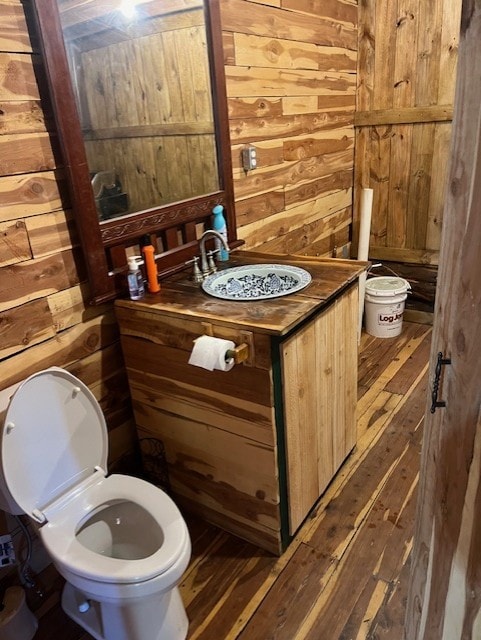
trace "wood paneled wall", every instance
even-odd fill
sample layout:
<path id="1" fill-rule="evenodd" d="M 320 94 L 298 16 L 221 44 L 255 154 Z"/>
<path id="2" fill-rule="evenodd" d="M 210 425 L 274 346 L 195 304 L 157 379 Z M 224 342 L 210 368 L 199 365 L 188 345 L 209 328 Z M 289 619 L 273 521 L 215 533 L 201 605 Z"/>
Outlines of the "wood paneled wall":
<path id="1" fill-rule="evenodd" d="M 357 51 L 357 3 L 351 0 L 222 0 L 221 7 L 234 177 L 238 236 L 246 241 L 245 247 L 277 253 L 295 252 L 316 255 L 332 254 L 334 247 L 348 246 L 352 207 L 354 135 L 353 121 L 355 105 Z M 258 168 L 245 174 L 241 164 L 241 151 L 247 145 L 253 145 L 257 151 Z"/>
<path id="2" fill-rule="evenodd" d="M 355 201 L 359 205 L 360 187 L 372 187 L 374 191 L 370 258 L 406 263 L 438 264 L 447 164 L 449 158 L 461 6 L 461 0 L 408 0 L 404 2 L 386 2 L 382 0 L 362 0 L 359 4 L 359 55 L 356 124 Z M 355 228 L 360 207 L 355 206 Z"/>
<path id="3" fill-rule="evenodd" d="M 65 367 L 83 380 L 92 390 L 105 412 L 110 434 L 110 461 L 114 462 L 136 446 L 128 390 L 116 323 L 111 306 L 90 307 L 84 266 L 56 144 L 55 130 L 49 109 L 43 109 L 39 99 L 46 100 L 40 55 L 29 35 L 24 7 L 29 11 L 29 4 L 20 0 L 0 0 L 0 389 L 4 389 L 38 370 L 52 366 Z"/>

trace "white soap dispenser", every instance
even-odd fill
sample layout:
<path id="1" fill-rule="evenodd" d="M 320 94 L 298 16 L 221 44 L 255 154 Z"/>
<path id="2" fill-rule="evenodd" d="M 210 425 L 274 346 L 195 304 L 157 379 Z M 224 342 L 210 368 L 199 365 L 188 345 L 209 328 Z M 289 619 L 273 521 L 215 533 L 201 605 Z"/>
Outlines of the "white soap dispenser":
<path id="1" fill-rule="evenodd" d="M 128 258 L 128 264 L 129 270 L 127 278 L 128 280 L 129 295 L 132 300 L 138 300 L 144 297 L 145 293 L 145 289 L 144 285 L 143 276 L 138 264 L 137 259 L 135 256 Z"/>

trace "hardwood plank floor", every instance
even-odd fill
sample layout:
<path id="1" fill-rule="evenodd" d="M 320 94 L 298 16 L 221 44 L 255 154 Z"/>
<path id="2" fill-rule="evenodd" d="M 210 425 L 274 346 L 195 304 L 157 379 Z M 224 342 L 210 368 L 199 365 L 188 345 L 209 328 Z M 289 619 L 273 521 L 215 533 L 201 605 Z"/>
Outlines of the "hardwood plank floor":
<path id="1" fill-rule="evenodd" d="M 429 327 L 405 322 L 401 336 L 391 339 L 378 339 L 363 334 L 359 359 L 358 444 L 282 557 L 276 558 L 254 546 L 201 521 L 187 516 L 193 547 L 192 561 L 180 587 L 190 621 L 189 639 L 210 640 L 401 640 L 415 512 L 423 418 L 427 399 L 427 373 L 431 332 Z M 37 580 L 46 594 L 41 598 L 28 594 L 30 604 L 39 617 L 39 629 L 34 639 L 88 640 L 92 637 L 85 633 L 63 613 L 59 605 L 62 580 L 50 566 Z"/>

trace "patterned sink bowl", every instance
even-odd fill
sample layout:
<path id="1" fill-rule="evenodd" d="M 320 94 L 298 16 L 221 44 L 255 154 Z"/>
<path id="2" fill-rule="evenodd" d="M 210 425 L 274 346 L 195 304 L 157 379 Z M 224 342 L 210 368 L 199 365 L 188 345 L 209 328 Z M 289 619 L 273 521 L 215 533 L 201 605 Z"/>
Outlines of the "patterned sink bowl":
<path id="1" fill-rule="evenodd" d="M 206 277 L 202 284 L 204 291 L 212 296 L 228 300 L 247 301 L 276 298 L 296 292 L 307 286 L 311 281 L 311 275 L 304 269 L 288 265 L 274 264 L 258 264 L 228 268 Z"/>

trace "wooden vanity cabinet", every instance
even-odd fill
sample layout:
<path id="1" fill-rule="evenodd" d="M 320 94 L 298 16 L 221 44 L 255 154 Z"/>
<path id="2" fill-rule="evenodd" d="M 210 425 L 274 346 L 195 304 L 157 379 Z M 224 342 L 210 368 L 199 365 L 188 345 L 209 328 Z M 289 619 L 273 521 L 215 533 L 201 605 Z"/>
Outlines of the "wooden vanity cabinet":
<path id="1" fill-rule="evenodd" d="M 282 552 L 355 444 L 356 417 L 358 290 L 355 280 L 337 296 L 284 335 L 233 324 L 232 320 L 197 318 L 191 309 L 184 315 L 164 313 L 166 308 L 123 301 L 116 302 L 122 345 L 142 454 L 148 467 L 162 446 L 165 453 L 171 494 L 178 505 L 233 533 L 275 554 Z M 188 364 L 194 338 L 206 333 L 249 345 L 249 359 L 228 372 L 208 371 Z"/>
<path id="2" fill-rule="evenodd" d="M 141 450 L 148 468 L 152 463 L 148 456 L 156 454 L 155 440 L 161 441 L 165 452 L 171 493 L 177 504 L 215 524 L 276 553 L 280 553 L 280 502 L 272 372 L 270 362 L 270 336 L 239 331 L 216 324 L 209 325 L 215 336 L 233 340 L 237 345 L 247 338 L 253 347 L 254 354 L 249 365 L 237 365 L 230 372 L 209 371 L 187 364 L 194 339 L 205 332 L 205 325 L 199 320 L 179 320 L 136 308 L 122 308 L 117 303 L 122 345 Z"/>

